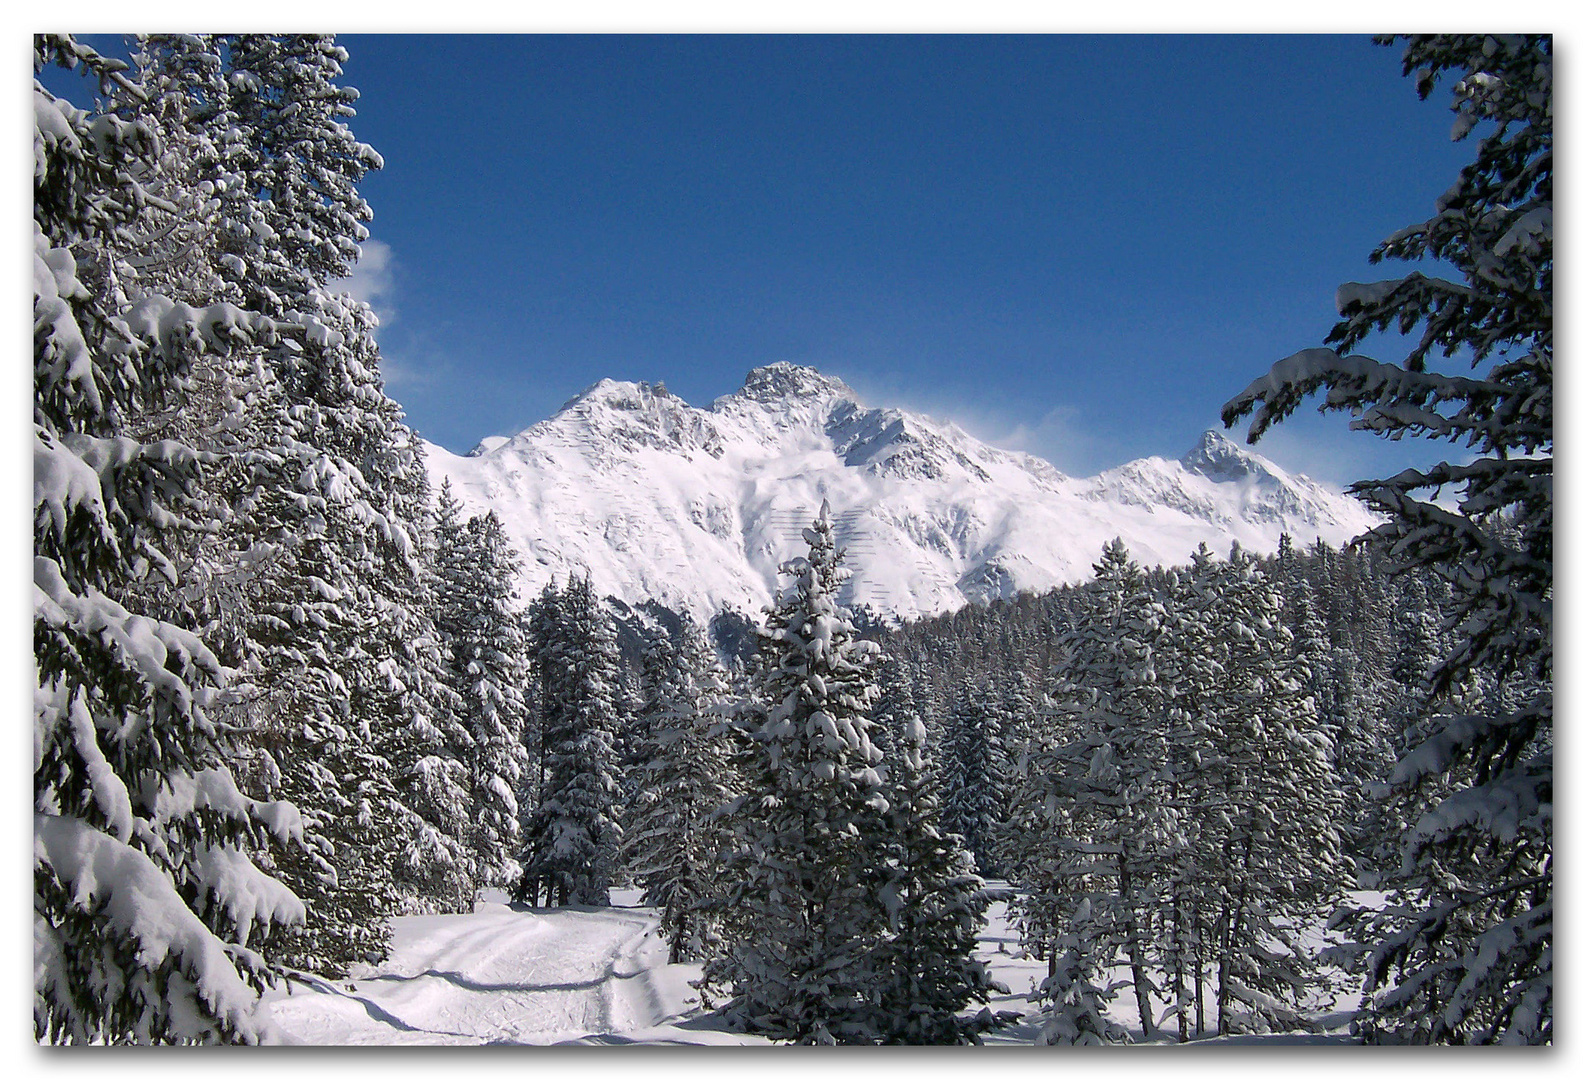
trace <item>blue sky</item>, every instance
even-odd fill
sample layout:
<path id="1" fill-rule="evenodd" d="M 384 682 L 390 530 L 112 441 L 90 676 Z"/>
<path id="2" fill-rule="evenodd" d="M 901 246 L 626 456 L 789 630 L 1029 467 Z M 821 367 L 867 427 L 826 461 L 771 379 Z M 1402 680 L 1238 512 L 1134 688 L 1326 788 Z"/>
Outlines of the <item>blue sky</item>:
<path id="1" fill-rule="evenodd" d="M 380 311 L 388 387 L 422 435 L 455 451 L 536 422 L 599 377 L 659 380 L 696 405 L 737 388 L 748 368 L 781 359 L 810 364 L 848 380 L 868 400 L 949 416 L 989 441 L 1038 453 L 1078 476 L 1146 454 L 1180 455 L 1217 417 L 1219 405 L 1289 352 L 1322 343 L 1338 283 L 1391 276 L 1366 256 L 1391 231 L 1427 216 L 1472 149 L 1450 141 L 1446 93 L 1420 103 L 1394 51 L 1352 36 L 347 36 L 346 82 L 363 92 L 353 128 L 387 163 L 361 185 L 376 214 L 358 287 Z M 1284 424 L 1257 448 L 1286 466 L 1339 482 L 1429 459 L 1426 448 L 1386 447 L 1333 417 L 1305 416 Z"/>

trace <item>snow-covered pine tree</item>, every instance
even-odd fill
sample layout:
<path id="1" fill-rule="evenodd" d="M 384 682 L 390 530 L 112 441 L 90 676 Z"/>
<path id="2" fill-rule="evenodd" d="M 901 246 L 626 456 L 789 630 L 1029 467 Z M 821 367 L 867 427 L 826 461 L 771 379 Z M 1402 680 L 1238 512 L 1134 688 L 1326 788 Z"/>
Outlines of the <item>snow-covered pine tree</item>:
<path id="1" fill-rule="evenodd" d="M 1044 717 L 1010 763 L 1010 781 L 1006 819 L 998 841 L 998 856 L 1007 879 L 1017 887 L 1010 909 L 1026 952 L 1040 959 L 1047 958 L 1051 975 L 1056 958 L 1055 944 L 1068 922 L 1072 899 L 1058 877 L 1059 857 L 1053 849 L 1053 792 L 1041 764 L 1050 759 L 1062 742 L 1055 725 Z"/>
<path id="2" fill-rule="evenodd" d="M 223 299 L 224 282 L 219 271 L 221 225 L 217 195 L 236 179 L 223 168 L 222 133 L 214 123 L 226 97 L 221 41 L 214 35 L 198 34 L 138 35 L 131 84 L 117 89 L 111 100 L 117 116 L 147 124 L 158 138 L 159 156 L 138 179 L 152 197 L 144 213 L 118 236 L 118 257 L 139 288 L 202 306 Z M 203 376 L 202 362 L 194 375 Z"/>
<path id="3" fill-rule="evenodd" d="M 1057 939 L 1050 974 L 1038 989 L 1037 996 L 1046 1003 L 1042 1012 L 1042 1028 L 1037 1040 L 1044 1045 L 1104 1045 L 1129 1042 L 1128 1031 L 1107 1016 L 1107 1007 L 1116 995 L 1117 986 L 1103 983 L 1097 960 L 1108 951 L 1094 939 L 1096 932 L 1091 916 L 1091 901 L 1085 898 L 1073 911 L 1068 929 Z"/>
<path id="4" fill-rule="evenodd" d="M 1538 1043 L 1552 1040 L 1552 73 L 1550 35 L 1406 36 L 1403 64 L 1424 100 L 1446 75 L 1452 80 L 1457 139 L 1481 132 L 1473 161 L 1438 201 L 1434 217 L 1393 234 L 1372 258 L 1439 259 L 1455 268 L 1460 281 L 1414 273 L 1384 282 L 1341 286 L 1330 348 L 1307 349 L 1281 361 L 1223 407 L 1226 425 L 1255 410 L 1247 438 L 1254 442 L 1316 390 L 1327 389 L 1321 408 L 1351 412 L 1353 427 L 1397 440 L 1407 434 L 1463 445 L 1464 460 L 1357 483 L 1352 489 L 1391 519 L 1376 531 L 1400 567 L 1426 567 L 1451 585 L 1455 643 L 1431 675 L 1433 699 L 1482 670 L 1514 688 L 1508 706 L 1476 713 L 1439 709 L 1427 738 L 1402 758 L 1391 779 L 1402 790 L 1434 783 L 1424 814 L 1406 834 L 1401 865 L 1385 884 L 1399 889 L 1390 909 L 1358 914 L 1367 997 L 1365 1035 L 1380 1041 Z M 1390 326 L 1414 337 L 1400 365 L 1342 352 Z M 1470 362 L 1471 376 L 1428 370 L 1433 351 Z M 1436 499 L 1446 487 L 1457 492 L 1454 510 Z M 1455 780 L 1447 795 L 1435 786 Z"/>
<path id="5" fill-rule="evenodd" d="M 1039 733 L 1044 726 L 1040 716 L 1042 708 L 1041 696 L 1035 683 L 1023 669 L 1015 668 L 1000 685 L 998 707 L 1001 732 L 1002 759 L 1006 766 L 1018 757 L 1025 744 Z"/>
<path id="6" fill-rule="evenodd" d="M 1190 570 L 1191 603 L 1205 616 L 1198 648 L 1215 662 L 1219 677 L 1186 714 L 1194 730 L 1205 730 L 1207 741 L 1189 781 L 1198 824 L 1191 881 L 1213 889 L 1195 901 L 1200 910 L 1213 916 L 1208 934 L 1217 964 L 1217 1030 L 1222 1034 L 1302 1028 L 1320 978 L 1316 954 L 1302 930 L 1321 921 L 1342 896 L 1348 872 L 1340 830 L 1344 796 L 1333 768 L 1334 746 L 1318 719 L 1315 702 L 1305 689 L 1311 678 L 1282 619 L 1279 591 L 1250 555 L 1236 548 L 1225 562 L 1198 552 Z"/>
<path id="7" fill-rule="evenodd" d="M 302 837 L 302 824 L 291 804 L 257 802 L 240 793 L 228 768 L 231 735 L 206 714 L 226 672 L 211 650 L 191 631 L 125 606 L 147 574 L 175 574 L 160 544 L 193 508 L 198 461 L 192 450 L 175 441 L 141 442 L 128 427 L 130 418 L 167 407 L 186 390 L 196 354 L 230 351 L 266 330 L 254 316 L 225 305 L 195 309 L 150 292 L 132 302 L 117 280 L 112 251 L 150 203 L 139 181 L 157 170 L 157 145 L 147 124 L 84 112 L 56 99 L 35 82 L 34 324 L 34 632 L 37 681 L 34 702 L 34 1021 L 37 1038 L 54 1042 L 256 1042 L 269 1033 L 256 1011 L 258 991 L 271 979 L 271 967 L 248 945 L 303 917 L 302 903 L 250 857 L 271 838 L 290 845 Z M 35 37 L 35 63 L 85 64 L 106 82 L 130 88 L 119 66 L 65 35 Z"/>
<path id="8" fill-rule="evenodd" d="M 1172 570 L 1162 592 L 1167 616 L 1157 651 L 1157 674 L 1165 692 L 1166 767 L 1161 778 L 1162 799 L 1174 822 L 1162 850 L 1164 903 L 1159 944 L 1164 985 L 1171 1002 L 1159 1022 L 1175 1021 L 1179 1042 L 1190 1039 L 1192 1013 L 1198 1037 L 1206 1032 L 1206 973 L 1216 954 L 1215 915 L 1218 903 L 1223 836 L 1207 811 L 1223 805 L 1221 768 L 1227 758 L 1217 734 L 1215 702 L 1228 675 L 1218 655 L 1217 635 L 1221 632 L 1215 596 L 1196 587 L 1199 568 L 1210 564 L 1211 554 L 1203 543 L 1193 555 L 1191 567 Z"/>
<path id="9" fill-rule="evenodd" d="M 281 957 L 292 966 L 336 976 L 353 963 L 383 958 L 389 937 L 388 917 L 399 909 L 392 869 L 400 849 L 390 809 L 395 799 L 390 764 L 374 744 L 374 735 L 354 707 L 357 672 L 377 666 L 368 648 L 376 616 L 367 582 L 373 555 L 361 539 L 368 533 L 371 510 L 359 475 L 318 452 L 295 424 L 293 443 L 302 448 L 318 478 L 311 488 L 299 478 L 277 487 L 265 486 L 249 493 L 246 520 L 276 547 L 252 592 L 245 633 L 256 651 L 249 675 L 256 689 L 248 710 L 257 720 L 249 732 L 261 784 L 300 805 L 311 834 L 307 850 L 282 858 L 279 873 L 309 905 L 309 922 L 285 940 Z"/>
<path id="10" fill-rule="evenodd" d="M 1120 539 L 1106 545 L 1094 579 L 1081 593 L 1073 627 L 1059 643 L 1060 664 L 1053 674 L 1052 699 L 1066 729 L 1064 742 L 1033 766 L 1051 785 L 1046 805 L 1051 848 L 1042 884 L 1062 890 L 1073 909 L 1089 900 L 1092 914 L 1090 942 L 1108 951 L 1087 961 L 1106 968 L 1117 954 L 1129 965 L 1142 1030 L 1149 1039 L 1154 1032 L 1151 942 L 1160 914 L 1164 855 L 1177 826 L 1176 808 L 1165 799 L 1162 781 L 1168 766 L 1167 712 L 1156 674 L 1156 650 L 1167 617 Z M 1050 925 L 1058 921 L 1049 914 L 1043 921 Z"/>
<path id="11" fill-rule="evenodd" d="M 649 643 L 641 676 L 641 702 L 637 727 L 642 734 L 638 753 L 639 793 L 625 845 L 636 881 L 644 888 L 644 902 L 662 908 L 661 931 L 669 943 L 669 963 L 702 958 L 710 931 L 702 924 L 720 887 L 715 816 L 730 797 L 729 746 L 720 728 L 727 695 L 726 676 L 691 617 L 685 612 L 676 642 L 661 631 Z"/>
<path id="12" fill-rule="evenodd" d="M 979 873 L 1000 874 L 993 852 L 994 842 L 1007 816 L 1006 805 L 1010 771 L 1002 738 L 1001 711 L 992 691 L 964 679 L 954 691 L 944 735 L 943 758 L 943 824 L 946 829 L 961 836 L 974 857 Z"/>
<path id="13" fill-rule="evenodd" d="M 533 903 L 542 898 L 547 904 L 606 906 L 621 839 L 614 806 L 616 787 L 612 734 L 620 721 L 614 700 L 618 675 L 618 655 L 610 617 L 587 577 L 572 579 L 551 608 L 532 624 L 532 654 L 540 673 L 544 760 L 539 802 L 527 820 L 516 899 Z"/>
<path id="14" fill-rule="evenodd" d="M 894 746 L 898 744 L 911 720 L 918 717 L 914 696 L 915 674 L 900 660 L 891 656 L 880 666 L 878 679 L 879 691 L 877 702 L 872 711 L 873 729 L 872 742 L 885 757 L 890 757 Z"/>
<path id="15" fill-rule="evenodd" d="M 555 692 L 561 672 L 551 660 L 551 645 L 559 638 L 563 595 L 554 577 L 542 589 L 540 595 L 531 602 L 526 613 L 526 644 L 530 661 L 531 692 L 525 695 L 528 710 L 523 738 L 528 766 L 520 794 L 520 837 L 526 836 L 535 808 L 539 805 L 547 777 L 547 749 L 545 735 L 547 704 Z M 524 898 L 534 903 L 537 894 L 532 891 Z"/>
<path id="16" fill-rule="evenodd" d="M 207 527 L 170 537 L 165 551 L 178 570 L 176 583 L 157 576 L 138 583 L 150 608 L 179 623 L 197 627 L 223 662 L 241 674 L 228 700 L 215 707 L 228 723 L 244 726 L 249 666 L 258 649 L 248 636 L 254 588 L 278 549 L 295 530 L 271 533 L 275 523 L 251 520 L 256 493 L 290 486 L 312 466 L 312 454 L 295 440 L 273 361 L 289 344 L 279 341 L 195 356 L 185 392 L 161 410 L 141 409 L 134 422 L 143 440 L 175 439 L 205 455 L 204 481 L 197 493 Z M 219 39 L 209 35 L 140 35 L 134 57 L 135 82 L 119 87 L 113 99 L 117 116 L 149 125 L 162 149 L 151 170 L 140 172 L 139 185 L 157 196 L 142 215 L 117 232 L 117 245 L 109 254 L 130 297 L 158 294 L 196 307 L 215 303 L 224 285 L 218 273 L 220 223 L 215 193 L 237 180 L 221 171 L 213 122 L 216 104 L 226 97 Z M 296 327 L 277 326 L 277 330 L 296 337 Z M 304 490 L 306 500 L 324 496 Z"/>
<path id="17" fill-rule="evenodd" d="M 366 481 L 372 523 L 364 540 L 368 547 L 367 599 L 376 614 L 366 645 L 376 664 L 352 669 L 355 708 L 366 723 L 375 750 L 388 762 L 395 801 L 383 812 L 400 844 L 395 870 L 399 907 L 410 912 L 470 911 L 476 889 L 468 836 L 471 826 L 470 757 L 474 742 L 459 718 L 461 707 L 448 679 L 444 649 L 437 629 L 431 498 L 420 439 L 402 422 L 401 408 L 384 393 L 373 312 L 350 297 L 314 293 L 308 298 L 322 323 L 337 334 L 317 356 L 309 351 L 298 371 L 302 413 L 336 425 L 333 432 L 322 427 L 314 444 L 351 463 Z"/>
<path id="18" fill-rule="evenodd" d="M 908 717 L 889 761 L 886 862 L 878 893 L 887 915 L 887 935 L 870 957 L 879 982 L 875 1026 L 882 1043 L 925 1044 L 979 1043 L 979 1033 L 991 1019 L 989 1012 L 967 1019 L 958 1015 L 966 1006 L 987 1001 L 993 992 L 1007 990 L 993 981 L 985 965 L 973 956 L 989 899 L 970 858 L 954 834 L 943 832 L 935 769 L 925 751 L 926 731 L 918 717 Z"/>
<path id="19" fill-rule="evenodd" d="M 346 275 L 359 256 L 372 213 L 356 186 L 366 173 L 384 165 L 375 150 L 355 139 L 344 121 L 353 115 L 358 91 L 338 84 L 348 54 L 330 35 L 275 35 L 243 34 L 226 36 L 228 97 L 221 127 L 232 134 L 226 146 L 228 168 L 248 180 L 242 188 L 229 187 L 220 195 L 230 246 L 221 268 L 243 302 L 274 316 L 297 310 L 300 299 Z"/>
<path id="20" fill-rule="evenodd" d="M 452 687 L 457 696 L 457 717 L 471 737 L 468 758 L 472 796 L 470 841 L 475 882 L 479 886 L 514 887 L 522 871 L 515 859 L 520 847 L 518 794 L 528 765 L 523 739 L 529 664 L 524 619 L 515 604 L 514 574 L 519 561 L 493 511 L 461 523 L 459 506 L 445 483 L 438 496 L 435 537 L 438 583 L 437 624 L 450 656 Z"/>
<path id="21" fill-rule="evenodd" d="M 885 932 L 885 914 L 877 901 L 885 803 L 868 714 L 877 694 L 874 672 L 881 654 L 874 642 L 860 641 L 836 597 L 847 575 L 834 541 L 827 504 L 804 534 L 809 553 L 783 565 L 794 584 L 769 612 L 752 685 L 749 721 L 753 755 L 732 826 L 738 832 L 726 857 L 727 886 L 720 907 L 726 951 L 706 962 L 705 980 L 734 987 L 724 1015 L 745 1031 L 803 1043 L 874 1042 L 881 1035 L 873 1021 L 878 979 L 870 958 Z"/>
<path id="22" fill-rule="evenodd" d="M 336 974 L 350 962 L 382 956 L 389 903 L 388 860 L 373 846 L 366 857 L 346 858 L 352 835 L 375 844 L 390 831 L 376 827 L 369 797 L 383 790 L 387 768 L 333 703 L 347 691 L 339 667 L 359 655 L 372 622 L 357 585 L 370 566 L 361 533 L 371 514 L 369 490 L 358 471 L 315 446 L 317 411 L 293 410 L 276 373 L 327 337 L 320 327 L 280 323 L 286 337 L 274 348 L 208 358 L 194 372 L 192 392 L 170 409 L 140 417 L 141 427 L 186 441 L 207 455 L 204 514 L 213 524 L 172 551 L 182 571 L 180 584 L 147 583 L 148 604 L 202 626 L 243 681 L 212 711 L 240 734 L 233 761 L 246 789 L 258 796 L 287 794 L 298 799 L 309 826 L 305 848 L 283 854 L 276 868 L 311 905 L 310 922 L 278 942 L 279 957 L 294 965 Z M 139 91 L 117 95 L 121 115 L 148 118 L 168 148 L 147 182 L 171 205 L 125 236 L 120 261 L 139 289 L 166 288 L 189 304 L 227 293 L 220 270 L 228 260 L 222 196 L 252 198 L 246 178 L 228 170 L 226 147 L 240 137 L 225 115 L 228 89 L 222 75 L 224 39 L 202 34 L 143 37 L 137 52 Z"/>
<path id="23" fill-rule="evenodd" d="M 361 654 L 368 659 L 344 671 L 360 736 L 368 736 L 371 759 L 387 761 L 392 800 L 372 804 L 373 813 L 398 846 L 393 875 L 397 904 L 405 910 L 465 910 L 474 886 L 465 835 L 469 822 L 468 734 L 455 720 L 439 637 L 433 625 L 433 582 L 424 562 L 428 544 L 430 501 L 421 443 L 402 422 L 401 410 L 383 391 L 374 315 L 367 305 L 331 291 L 356 263 L 370 213 L 355 186 L 365 173 L 382 165 L 377 153 L 354 140 L 346 124 L 357 92 L 336 84 L 346 52 L 325 35 L 240 35 L 227 37 L 228 95 L 224 124 L 231 165 L 246 182 L 228 186 L 219 199 L 226 236 L 235 243 L 220 263 L 235 292 L 303 327 L 303 347 L 286 357 L 279 370 L 302 441 L 321 455 L 315 469 L 339 473 L 354 496 L 359 532 L 332 541 L 356 557 L 357 588 L 343 593 L 368 609 Z"/>
<path id="24" fill-rule="evenodd" d="M 289 498 L 280 506 L 287 537 L 312 537 L 338 574 L 329 577 L 312 563 L 282 564 L 273 590 L 297 616 L 291 599 L 307 593 L 336 606 L 356 642 L 346 654 L 308 648 L 309 663 L 334 665 L 319 677 L 342 684 L 349 712 L 332 737 L 348 746 L 324 757 L 311 787 L 323 787 L 330 766 L 352 770 L 336 778 L 345 795 L 367 810 L 360 835 L 378 841 L 367 853 L 343 836 L 337 857 L 354 877 L 374 875 L 358 891 L 379 899 L 367 913 L 371 925 L 345 929 L 366 936 L 389 911 L 463 908 L 473 894 L 466 848 L 467 776 L 459 757 L 468 737 L 450 719 L 440 644 L 431 621 L 433 598 L 422 561 L 429 510 L 421 447 L 382 388 L 373 314 L 364 304 L 327 292 L 327 283 L 350 272 L 368 213 L 353 185 L 379 157 L 353 140 L 344 122 L 356 93 L 333 85 L 345 54 L 328 38 L 312 36 L 226 37 L 227 95 L 211 126 L 233 180 L 221 184 L 216 198 L 221 227 L 219 264 L 230 294 L 257 304 L 301 330 L 276 365 L 295 439 L 309 460 L 286 480 L 305 497 Z M 288 684 L 302 675 L 278 657 L 267 661 Z M 321 515 L 313 502 L 320 494 L 337 509 Z M 310 639 L 324 628 L 301 630 Z"/>
<path id="25" fill-rule="evenodd" d="M 1290 585 L 1275 581 L 1283 604 L 1283 617 L 1293 633 L 1293 651 L 1298 664 L 1307 674 L 1309 681 L 1303 689 L 1314 699 L 1321 717 L 1324 702 L 1332 698 L 1330 652 L 1326 627 L 1317 611 L 1312 588 L 1302 580 Z"/>

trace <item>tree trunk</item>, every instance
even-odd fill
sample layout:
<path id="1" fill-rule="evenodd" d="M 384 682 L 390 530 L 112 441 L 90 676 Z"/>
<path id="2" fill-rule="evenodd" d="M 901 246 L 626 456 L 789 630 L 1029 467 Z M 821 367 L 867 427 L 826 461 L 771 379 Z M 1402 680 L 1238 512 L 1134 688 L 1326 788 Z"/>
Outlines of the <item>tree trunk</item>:
<path id="1" fill-rule="evenodd" d="M 1122 850 L 1119 857 L 1120 897 L 1125 906 L 1126 917 L 1125 922 L 1127 949 L 1130 962 L 1135 995 L 1144 1038 L 1149 1040 L 1155 1036 L 1145 965 L 1141 952 L 1141 945 L 1131 884 L 1127 855 Z"/>
<path id="2" fill-rule="evenodd" d="M 1173 914 L 1174 922 L 1174 958 L 1173 981 L 1178 1023 L 1179 1041 L 1184 1043 L 1189 1041 L 1189 1029 L 1188 1002 L 1185 982 L 1186 970 L 1186 954 L 1188 942 L 1184 927 L 1186 908 L 1181 887 L 1176 886 Z"/>
<path id="3" fill-rule="evenodd" d="M 1228 1010 L 1231 997 L 1233 959 L 1240 932 L 1242 917 L 1249 892 L 1250 861 L 1252 848 L 1251 838 L 1247 836 L 1244 843 L 1244 857 L 1240 865 L 1240 882 L 1236 896 L 1231 904 L 1226 904 L 1227 918 L 1220 960 L 1219 998 L 1218 1003 L 1219 1035 L 1230 1035 Z"/>
<path id="4" fill-rule="evenodd" d="M 1196 913 L 1194 951 L 1194 988 L 1196 1012 L 1196 1032 L 1198 1036 L 1205 1035 L 1205 996 L 1204 992 L 1205 970 L 1204 944 L 1206 935 L 1206 928 L 1198 905 Z"/>
<path id="5" fill-rule="evenodd" d="M 1232 937 L 1228 931 L 1232 914 L 1230 901 L 1226 896 L 1222 904 L 1217 936 L 1218 948 L 1217 962 L 1218 966 L 1218 985 L 1216 1006 L 1217 1032 L 1220 1036 L 1228 1034 L 1227 1009 L 1227 990 L 1229 975 L 1229 952 L 1232 942 Z"/>

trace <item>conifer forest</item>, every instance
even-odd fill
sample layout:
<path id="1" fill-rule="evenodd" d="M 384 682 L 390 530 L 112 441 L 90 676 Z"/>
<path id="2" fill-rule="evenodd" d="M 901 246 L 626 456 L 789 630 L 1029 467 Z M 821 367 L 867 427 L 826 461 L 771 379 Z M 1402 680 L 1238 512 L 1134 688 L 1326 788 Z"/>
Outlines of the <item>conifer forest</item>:
<path id="1" fill-rule="evenodd" d="M 384 161 L 353 134 L 358 94 L 342 78 L 348 54 L 332 35 L 138 35 L 120 61 L 67 34 L 34 37 L 34 67 L 83 71 L 98 91 L 85 109 L 34 83 L 33 1033 L 46 1044 L 289 1043 L 285 1010 L 354 1000 L 352 987 L 413 974 L 395 962 L 409 937 L 458 926 L 483 950 L 517 932 L 629 933 L 607 970 L 677 994 L 672 1012 L 630 1025 L 558 1016 L 566 1038 L 668 1030 L 673 1041 L 1084 1045 L 1304 1036 L 1361 1044 L 1537 1044 L 1553 1042 L 1552 37 L 1420 34 L 1387 39 L 1424 109 L 1451 108 L 1469 158 L 1427 220 L 1407 223 L 1372 253 L 1388 280 L 1340 287 L 1333 331 L 1229 389 L 1221 421 L 1257 442 L 1301 407 L 1320 407 L 1359 438 L 1433 443 L 1444 462 L 1351 487 L 1382 524 L 1344 546 L 1284 538 L 1275 553 L 1203 545 L 1182 565 L 1150 565 L 1118 539 L 1095 553 L 1088 580 L 905 621 L 845 598 L 844 531 L 826 504 L 802 521 L 771 607 L 712 616 L 617 601 L 577 574 L 525 595 L 518 551 L 496 512 L 475 513 L 427 472 L 425 446 L 387 391 L 373 310 L 343 290 L 373 217 L 358 185 Z M 568 998 L 587 975 L 552 975 L 555 950 L 524 970 Z M 531 1041 L 518 1004 L 476 1041 Z M 1017 959 L 1031 986 L 998 973 Z"/>

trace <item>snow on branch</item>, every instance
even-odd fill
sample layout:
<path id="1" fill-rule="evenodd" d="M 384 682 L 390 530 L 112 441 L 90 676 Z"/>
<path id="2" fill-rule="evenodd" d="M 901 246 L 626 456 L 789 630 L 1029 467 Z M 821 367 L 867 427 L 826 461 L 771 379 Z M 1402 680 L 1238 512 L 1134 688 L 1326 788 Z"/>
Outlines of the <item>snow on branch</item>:
<path id="1" fill-rule="evenodd" d="M 77 911 L 96 912 L 112 932 L 136 943 L 141 972 L 153 972 L 170 963 L 185 979 L 171 978 L 165 990 L 172 1036 L 195 1041 L 213 1041 L 216 1030 L 204 1017 L 215 1016 L 243 1042 L 259 1043 L 271 1030 L 268 1020 L 256 1013 L 257 995 L 244 981 L 227 949 L 188 907 L 170 880 L 146 855 L 75 818 L 35 813 L 34 818 L 34 865 L 59 880 Z M 35 937 L 52 934 L 36 920 Z M 149 975 L 135 972 L 128 977 L 145 980 Z"/>

